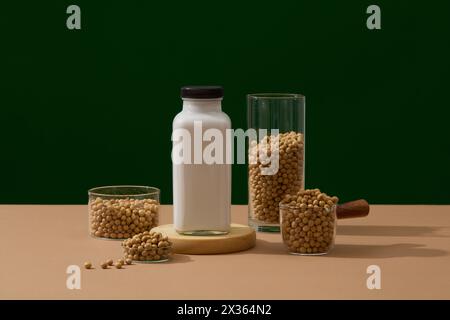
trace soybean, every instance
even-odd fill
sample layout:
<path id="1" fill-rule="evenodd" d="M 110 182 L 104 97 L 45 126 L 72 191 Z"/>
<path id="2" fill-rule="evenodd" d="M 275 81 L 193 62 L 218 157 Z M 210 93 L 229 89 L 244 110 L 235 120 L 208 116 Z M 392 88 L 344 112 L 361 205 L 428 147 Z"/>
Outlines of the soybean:
<path id="1" fill-rule="evenodd" d="M 167 237 L 158 232 L 152 232 L 147 231 L 135 235 L 131 238 L 127 239 L 122 242 L 122 246 L 124 251 L 124 254 L 127 264 L 131 264 L 131 260 L 140 261 L 149 261 L 166 260 L 171 253 L 172 243 Z"/>
<path id="2" fill-rule="evenodd" d="M 317 189 L 298 191 L 296 194 L 286 195 L 280 204 L 281 224 L 281 231 L 283 240 L 290 252 L 304 254 L 323 254 L 329 252 L 333 246 L 334 242 L 336 223 L 336 216 L 335 209 L 339 199 L 336 197 L 331 197 Z"/>
<path id="3" fill-rule="evenodd" d="M 275 135 L 265 136 L 260 142 L 252 141 L 249 150 L 249 184 L 251 212 L 254 219 L 267 223 L 279 223 L 279 204 L 285 195 L 295 193 L 303 187 L 304 169 L 303 170 L 304 148 L 304 137 L 302 133 L 292 131 Z M 270 157 L 274 151 L 278 151 L 278 166 L 273 166 L 273 173 L 268 167 L 272 164 L 268 163 Z"/>
<path id="4" fill-rule="evenodd" d="M 90 235 L 97 237 L 115 239 L 124 239 L 129 238 L 139 233 L 149 230 L 158 225 L 158 220 L 159 204 L 157 200 L 153 199 L 132 199 L 128 198 L 120 199 L 109 199 L 98 197 L 89 200 L 89 215 Z"/>

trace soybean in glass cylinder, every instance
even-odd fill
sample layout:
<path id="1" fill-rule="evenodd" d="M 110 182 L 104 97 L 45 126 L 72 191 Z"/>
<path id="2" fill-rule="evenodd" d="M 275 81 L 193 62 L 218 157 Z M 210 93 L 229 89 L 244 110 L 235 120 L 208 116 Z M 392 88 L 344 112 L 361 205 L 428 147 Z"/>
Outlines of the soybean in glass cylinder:
<path id="1" fill-rule="evenodd" d="M 304 188 L 305 121 L 305 97 L 300 94 L 269 94 L 248 94 L 247 99 L 247 115 L 248 127 L 255 134 L 249 138 L 248 163 L 249 225 L 258 231 L 269 232 L 280 232 L 280 223 L 279 204 L 286 194 L 293 194 Z"/>

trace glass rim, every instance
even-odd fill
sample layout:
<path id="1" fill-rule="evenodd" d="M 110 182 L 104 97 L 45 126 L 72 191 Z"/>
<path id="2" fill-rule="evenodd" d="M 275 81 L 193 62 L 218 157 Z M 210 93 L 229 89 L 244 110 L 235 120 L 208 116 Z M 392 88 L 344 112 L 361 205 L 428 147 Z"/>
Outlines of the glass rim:
<path id="1" fill-rule="evenodd" d="M 260 99 L 261 100 L 283 100 L 281 99 L 290 100 L 295 100 L 297 99 L 302 100 L 306 97 L 304 95 L 295 93 L 255 93 L 251 94 L 247 94 L 248 99 L 252 99 L 256 100 Z"/>
<path id="2" fill-rule="evenodd" d="M 279 208 L 282 209 L 300 209 L 300 205 L 296 204 L 294 205 L 287 203 L 279 203 Z M 334 205 L 330 207 L 331 211 L 334 211 L 336 209 L 337 205 L 338 204 L 334 204 Z"/>
<path id="3" fill-rule="evenodd" d="M 160 189 L 155 187 L 138 185 L 112 185 L 110 186 L 105 186 L 95 187 L 88 190 L 89 196 L 112 197 L 128 197 L 145 196 L 160 195 Z M 124 194 L 118 194 L 101 192 L 102 190 L 115 189 L 126 189 L 131 188 L 140 189 L 147 192 L 138 193 Z"/>

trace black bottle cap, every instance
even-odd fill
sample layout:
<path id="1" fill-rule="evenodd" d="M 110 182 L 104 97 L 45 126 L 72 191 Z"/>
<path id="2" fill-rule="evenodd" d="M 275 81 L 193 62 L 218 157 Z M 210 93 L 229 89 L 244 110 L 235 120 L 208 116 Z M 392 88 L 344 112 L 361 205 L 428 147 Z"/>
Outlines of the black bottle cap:
<path id="1" fill-rule="evenodd" d="M 181 88 L 181 98 L 203 99 L 212 99 L 219 98 L 223 97 L 223 87 L 219 86 L 185 86 Z"/>

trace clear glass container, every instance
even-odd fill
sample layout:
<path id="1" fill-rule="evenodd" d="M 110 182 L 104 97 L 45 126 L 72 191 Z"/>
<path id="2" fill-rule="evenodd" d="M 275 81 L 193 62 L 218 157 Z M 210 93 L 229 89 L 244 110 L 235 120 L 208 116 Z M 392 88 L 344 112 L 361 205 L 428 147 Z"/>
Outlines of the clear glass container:
<path id="1" fill-rule="evenodd" d="M 168 261 L 170 256 L 172 253 L 172 243 L 167 236 L 159 232 L 145 231 L 141 233 L 123 241 L 122 246 L 124 255 L 124 259 L 130 259 L 137 263 L 156 263 Z"/>
<path id="2" fill-rule="evenodd" d="M 145 231 L 149 231 L 159 223 L 160 190 L 158 188 L 143 186 L 134 186 L 125 185 L 121 186 L 108 186 L 93 188 L 88 191 L 89 197 L 89 234 L 94 237 L 105 239 L 123 240 Z"/>
<path id="3" fill-rule="evenodd" d="M 248 128 L 253 129 L 254 135 L 249 135 L 248 165 L 249 213 L 249 225 L 258 231 L 273 232 L 280 232 L 279 203 L 286 194 L 293 194 L 304 188 L 305 112 L 305 96 L 298 94 L 272 94 L 248 94 L 247 99 L 247 112 Z"/>
<path id="4" fill-rule="evenodd" d="M 146 259 L 140 260 L 132 260 L 136 263 L 148 264 L 155 263 L 161 263 L 169 261 L 170 254 L 168 255 L 167 256 L 167 257 L 157 260 L 144 260 Z"/>
<path id="5" fill-rule="evenodd" d="M 316 210 L 301 206 L 280 203 L 281 231 L 283 241 L 287 248 L 289 253 L 299 255 L 323 255 L 329 253 L 334 246 L 335 240 L 337 220 L 336 215 L 336 205 L 329 207 Z"/>

